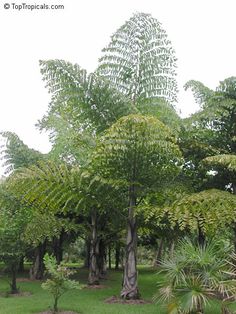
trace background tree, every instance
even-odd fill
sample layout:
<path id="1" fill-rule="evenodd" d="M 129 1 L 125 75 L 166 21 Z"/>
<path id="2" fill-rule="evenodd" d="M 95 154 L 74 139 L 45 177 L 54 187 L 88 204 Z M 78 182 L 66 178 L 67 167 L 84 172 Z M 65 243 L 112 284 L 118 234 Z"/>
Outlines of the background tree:
<path id="1" fill-rule="evenodd" d="M 31 210 L 25 206 L 23 207 L 14 195 L 7 188 L 6 182 L 2 182 L 0 186 L 0 253 L 0 260 L 4 262 L 7 268 L 11 275 L 11 283 L 10 281 L 11 294 L 19 293 L 16 281 L 16 277 L 21 259 L 25 256 L 26 252 L 29 247 L 25 238 L 25 232 L 27 224 L 30 219 L 31 215 Z"/>
<path id="2" fill-rule="evenodd" d="M 19 199 L 34 208 L 34 213 L 30 222 L 27 227 L 27 234 L 31 241 L 36 244 L 46 240 L 51 241 L 53 237 L 58 237 L 63 229 L 65 234 L 71 231 L 76 231 L 82 228 L 90 235 L 90 241 L 89 276 L 88 281 L 90 285 L 99 284 L 99 280 L 103 270 L 104 262 L 104 251 L 105 239 L 120 230 L 123 226 L 122 222 L 117 213 L 122 199 L 122 194 L 100 179 L 97 173 L 86 171 L 86 169 L 73 167 L 64 163 L 57 163 L 54 161 L 48 161 L 26 168 L 21 168 L 9 182 L 10 187 Z M 112 218 L 115 211 L 116 219 Z M 117 201 L 114 206 L 114 199 Z"/>
<path id="3" fill-rule="evenodd" d="M 34 260 L 30 273 L 33 279 L 42 279 L 44 269 L 43 264 L 43 259 L 46 249 L 46 241 L 51 247 L 53 238 L 59 238 L 62 232 L 66 233 L 74 229 L 73 219 L 67 217 L 63 207 L 67 200 L 69 204 L 69 199 L 63 199 L 67 191 L 67 198 L 69 196 L 68 191 L 70 191 L 70 185 L 65 185 L 72 182 L 68 182 L 63 181 L 63 176 L 68 176 L 68 169 L 64 166 L 55 164 L 51 161 L 45 161 L 26 168 L 20 168 L 7 179 L 8 188 L 17 200 L 20 202 L 21 206 L 26 206 L 31 209 L 31 215 L 26 227 L 25 233 L 25 237 L 34 249 L 35 253 Z M 59 191 L 55 189 L 52 178 L 57 182 L 63 182 L 60 187 L 61 189 L 59 195 Z"/>
<path id="4" fill-rule="evenodd" d="M 195 81 L 189 81 L 185 87 L 193 89 L 195 99 L 200 105 L 200 111 L 185 120 L 185 128 L 186 132 L 184 137 L 182 137 L 182 144 L 185 154 L 189 161 L 188 166 L 190 166 L 191 161 L 195 171 L 197 169 L 199 176 L 204 183 L 200 189 L 204 189 L 206 187 L 213 187 L 223 189 L 230 183 L 229 173 L 225 170 L 224 174 L 222 171 L 215 172 L 214 176 L 208 176 L 207 180 L 203 181 L 206 171 L 199 162 L 206 157 L 223 154 L 225 155 L 223 159 L 226 161 L 226 155 L 236 155 L 236 149 L 235 139 L 236 133 L 236 77 L 230 77 L 221 82 L 215 91 L 209 89 L 199 82 Z M 228 156 L 227 158 L 229 164 L 232 157 Z"/>
<path id="5" fill-rule="evenodd" d="M 37 164 L 40 160 L 46 160 L 47 155 L 41 153 L 35 150 L 30 148 L 25 144 L 23 142 L 15 133 L 9 132 L 2 132 L 1 135 L 5 140 L 5 144 L 1 150 L 1 157 L 4 162 L 3 165 L 6 167 L 5 172 L 7 174 L 14 174 L 14 172 L 23 167 L 27 167 L 31 165 Z M 35 261 L 41 261 L 39 264 L 43 266 L 42 260 L 44 253 L 40 257 L 40 253 L 43 249 L 44 245 L 43 243 L 38 243 L 38 247 L 35 248 L 34 253 L 35 257 Z M 22 271 L 24 266 L 23 261 L 24 256 L 22 256 L 20 263 L 20 267 Z M 39 277 L 43 275 L 43 268 L 39 273 L 41 274 Z M 33 265 L 37 268 L 35 263 L 35 265 Z M 37 274 L 38 270 L 36 270 Z"/>
<path id="6" fill-rule="evenodd" d="M 187 195 L 176 201 L 171 205 L 168 211 L 168 219 L 173 227 L 178 226 L 182 230 L 186 229 L 192 232 L 197 232 L 199 244 L 204 245 L 206 235 L 208 235 L 210 238 L 219 233 L 227 227 L 231 227 L 235 220 L 236 197 L 229 192 L 212 189 L 201 191 L 202 192 Z"/>
<path id="7" fill-rule="evenodd" d="M 3 166 L 7 167 L 6 168 L 5 172 L 9 174 L 13 171 L 22 167 L 26 167 L 36 163 L 41 160 L 45 158 L 45 155 L 33 149 L 31 149 L 26 145 L 23 142 L 15 133 L 9 132 L 1 132 L 0 134 L 5 140 L 5 145 L 2 147 L 1 152 L 1 159 L 4 160 Z"/>

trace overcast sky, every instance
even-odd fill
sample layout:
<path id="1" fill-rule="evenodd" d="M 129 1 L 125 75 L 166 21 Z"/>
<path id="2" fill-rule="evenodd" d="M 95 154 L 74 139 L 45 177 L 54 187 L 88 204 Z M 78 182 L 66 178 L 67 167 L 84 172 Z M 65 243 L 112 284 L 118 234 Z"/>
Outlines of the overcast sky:
<path id="1" fill-rule="evenodd" d="M 43 152 L 47 152 L 51 148 L 46 134 L 40 134 L 35 127 L 37 120 L 41 118 L 46 111 L 50 98 L 44 86 L 39 69 L 39 59 L 63 59 L 77 64 L 91 72 L 96 68 L 101 49 L 109 43 L 111 34 L 115 32 L 118 28 L 136 12 L 149 13 L 158 20 L 166 31 L 178 58 L 178 69 L 179 99 L 178 108 L 182 111 L 182 115 L 186 116 L 197 109 L 190 92 L 184 92 L 182 86 L 190 79 L 199 80 L 211 88 L 215 88 L 219 81 L 231 76 L 236 76 L 236 45 L 235 41 L 236 25 L 235 13 L 236 9 L 236 0 L 121 0 L 117 1 L 107 0 L 47 0 L 43 1 L 39 0 L 0 0 L 0 27 L 1 31 L 0 44 L 0 80 L 1 84 L 0 103 L 0 131 L 12 131 L 18 134 L 27 145 Z M 29 5 L 64 5 L 64 9 L 52 10 L 32 10 L 27 9 L 17 10 L 22 3 Z M 9 9 L 4 9 L 5 3 L 9 3 Z"/>

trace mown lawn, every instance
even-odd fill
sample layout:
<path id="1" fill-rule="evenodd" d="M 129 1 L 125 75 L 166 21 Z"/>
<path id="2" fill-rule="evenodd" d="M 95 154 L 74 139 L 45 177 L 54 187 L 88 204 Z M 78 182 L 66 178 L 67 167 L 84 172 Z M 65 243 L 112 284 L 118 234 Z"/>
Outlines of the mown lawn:
<path id="1" fill-rule="evenodd" d="M 71 291 L 62 296 L 59 303 L 60 309 L 77 311 L 82 314 L 122 314 L 126 313 L 135 314 L 163 314 L 167 312 L 154 303 L 138 305 L 116 304 L 108 304 L 103 301 L 112 296 L 118 296 L 120 291 L 122 274 L 120 271 L 110 271 L 108 279 L 101 282 L 101 284 L 106 286 L 106 288 L 100 289 L 84 289 Z M 0 314 L 23 314 L 36 313 L 47 309 L 51 306 L 52 300 L 51 296 L 41 288 L 40 282 L 19 282 L 18 284 L 20 287 L 21 291 L 28 291 L 32 293 L 30 296 L 12 297 L 0 297 Z M 145 268 L 141 268 L 139 271 L 139 285 L 141 294 L 143 299 L 151 301 L 152 297 L 155 292 L 155 287 L 157 279 L 156 272 L 153 270 Z M 83 269 L 79 269 L 78 274 L 78 278 L 82 284 L 86 284 L 87 271 Z M 5 278 L 0 277 L 0 292 L 7 291 L 9 288 Z M 220 310 L 216 304 L 207 309 L 206 314 L 220 314 Z"/>

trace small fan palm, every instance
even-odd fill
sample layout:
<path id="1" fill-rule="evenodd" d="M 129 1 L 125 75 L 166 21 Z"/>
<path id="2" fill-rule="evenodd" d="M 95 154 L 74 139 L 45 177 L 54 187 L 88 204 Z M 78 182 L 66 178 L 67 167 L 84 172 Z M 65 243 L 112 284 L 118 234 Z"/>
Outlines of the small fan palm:
<path id="1" fill-rule="evenodd" d="M 229 295 L 233 294 L 233 285 L 226 279 L 228 275 L 227 273 L 228 265 L 222 258 L 222 253 L 217 244 L 213 242 L 204 246 L 194 245 L 190 240 L 185 240 L 180 243 L 173 257 L 163 260 L 160 267 L 159 275 L 162 275 L 162 279 L 158 283 L 158 291 L 154 298 L 156 302 L 164 306 L 168 314 L 181 313 L 191 314 L 204 313 L 204 309 L 211 299 L 220 299 L 223 305 L 223 299 L 227 299 Z"/>

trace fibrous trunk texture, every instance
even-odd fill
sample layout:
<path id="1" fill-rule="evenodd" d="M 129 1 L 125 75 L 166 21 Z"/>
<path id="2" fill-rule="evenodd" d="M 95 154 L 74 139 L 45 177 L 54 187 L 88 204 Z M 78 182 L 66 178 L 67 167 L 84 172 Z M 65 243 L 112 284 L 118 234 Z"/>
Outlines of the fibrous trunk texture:
<path id="1" fill-rule="evenodd" d="M 137 262 L 136 258 L 137 250 L 137 228 L 136 219 L 134 214 L 136 203 L 135 195 L 134 186 L 131 186 L 130 189 L 129 204 L 128 225 L 126 245 L 126 252 L 124 269 L 123 282 L 121 294 L 121 298 L 128 299 L 137 299 L 140 297 L 138 289 L 137 280 Z"/>

